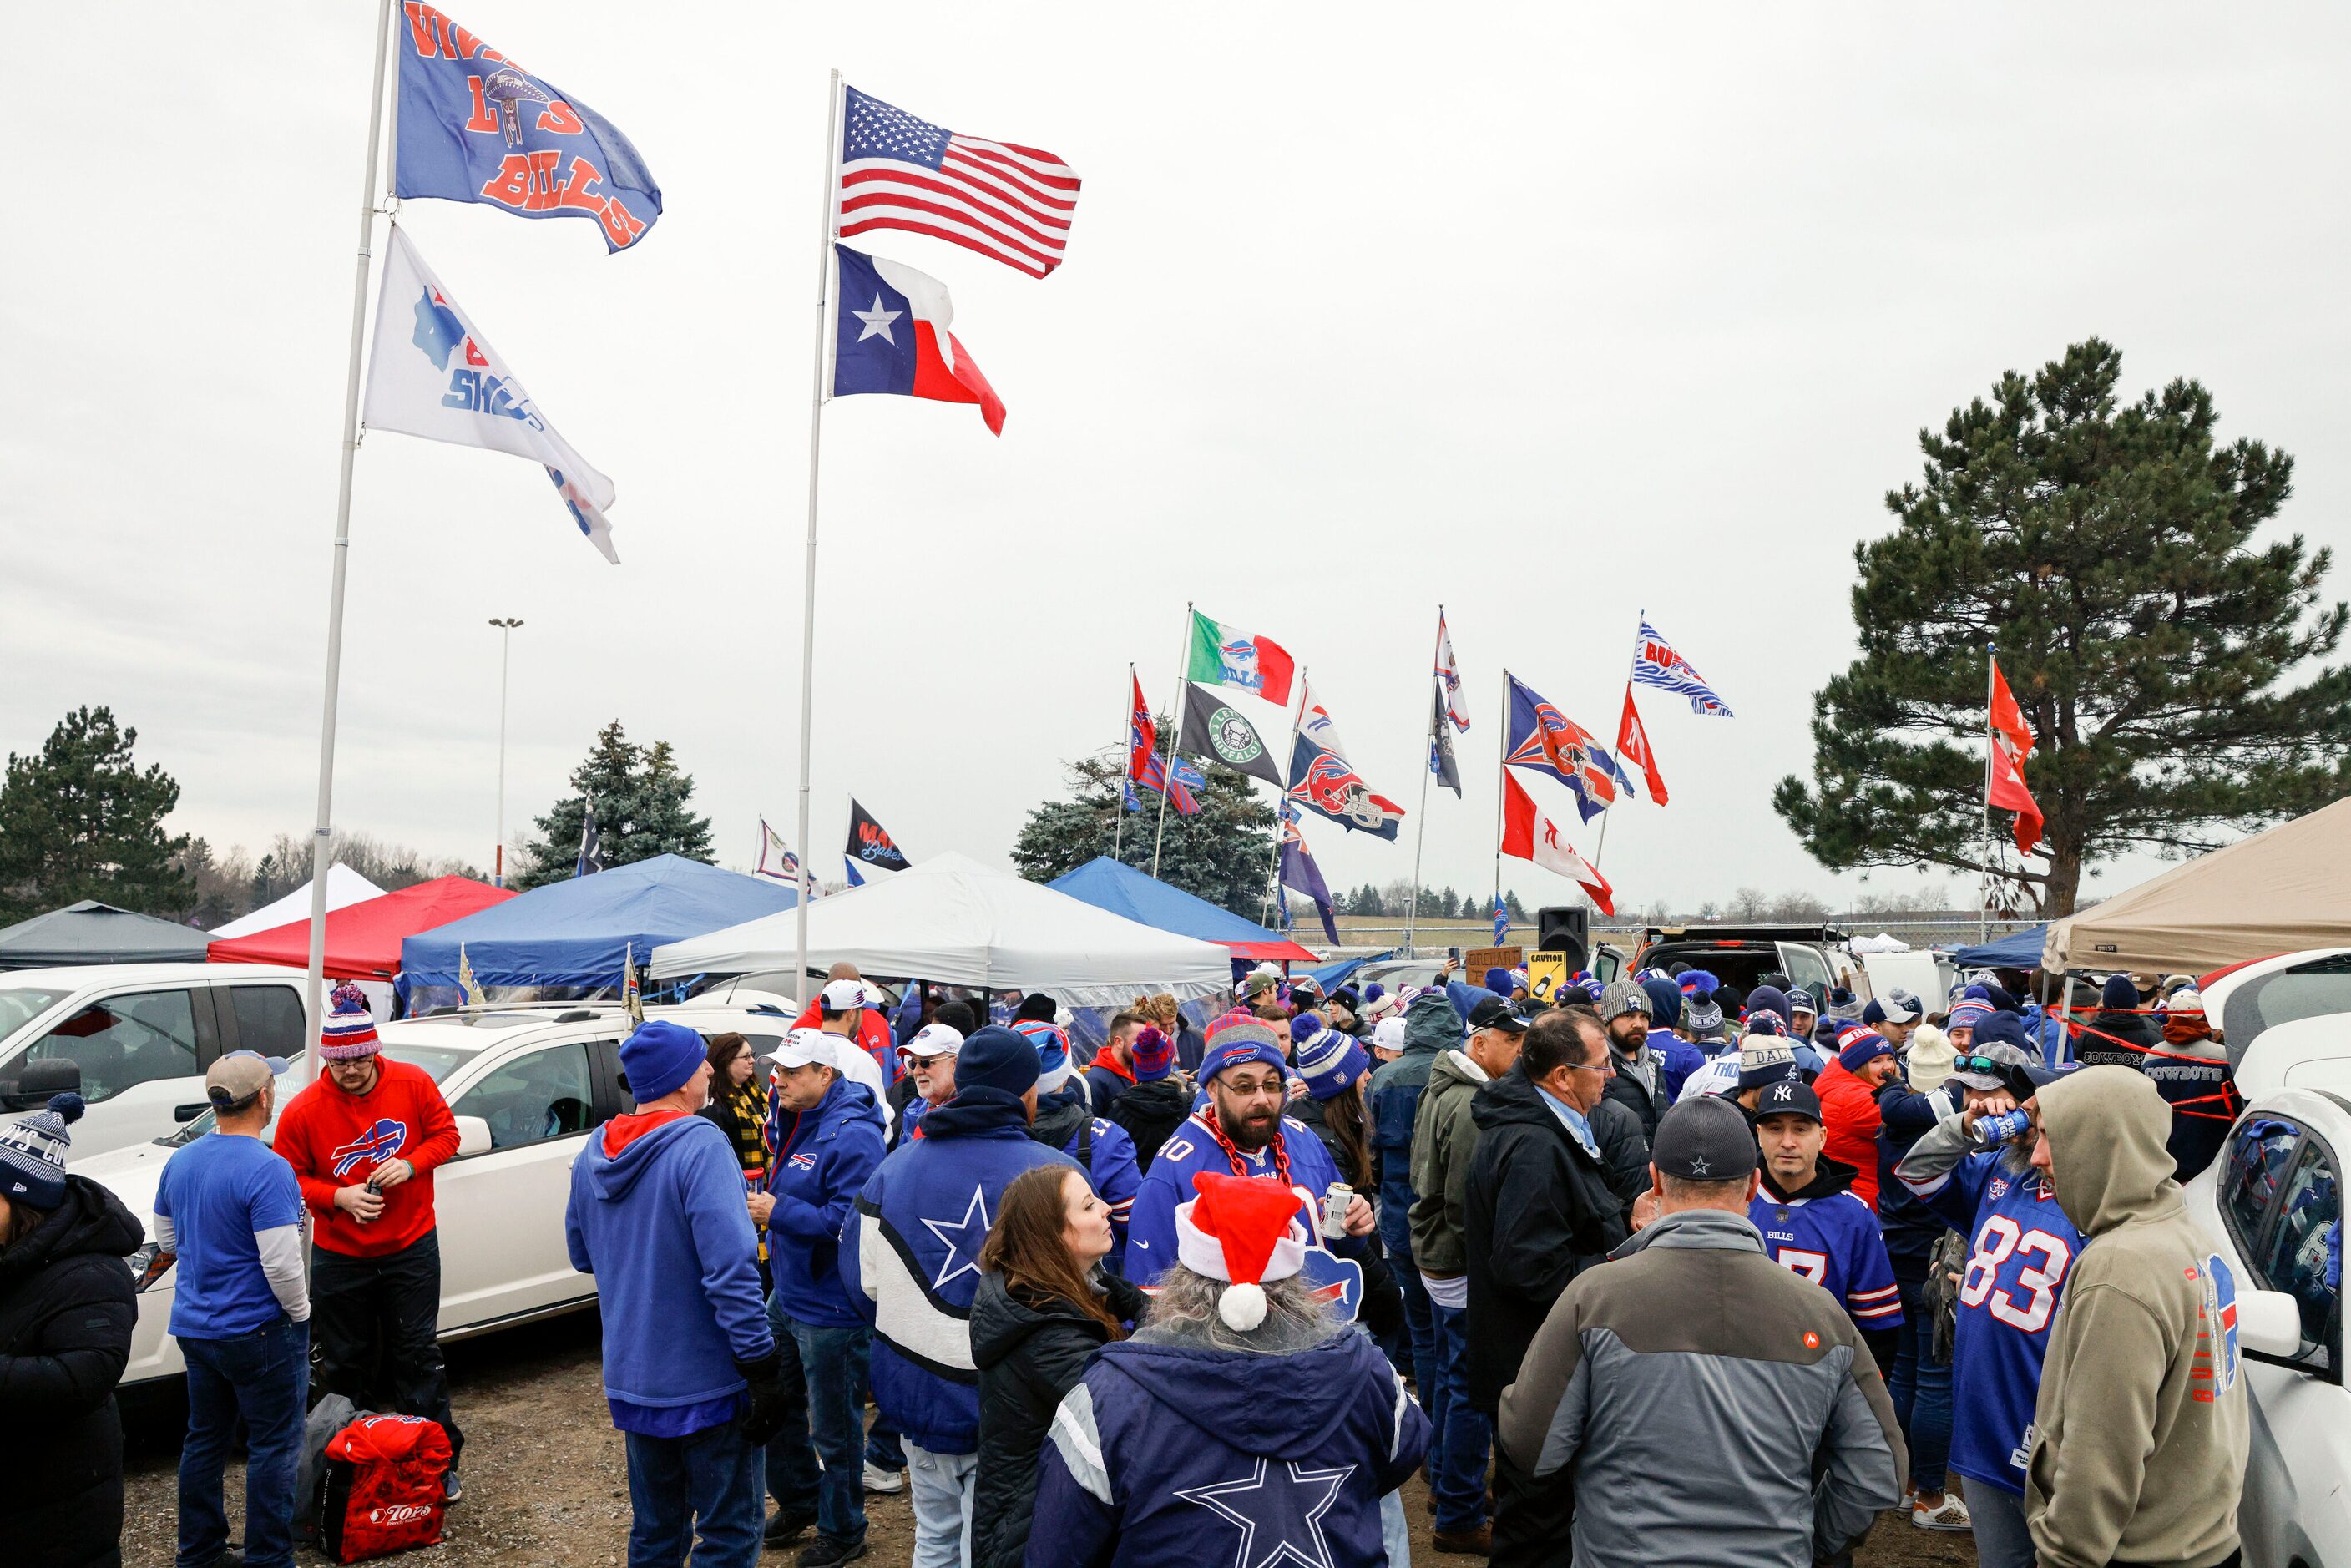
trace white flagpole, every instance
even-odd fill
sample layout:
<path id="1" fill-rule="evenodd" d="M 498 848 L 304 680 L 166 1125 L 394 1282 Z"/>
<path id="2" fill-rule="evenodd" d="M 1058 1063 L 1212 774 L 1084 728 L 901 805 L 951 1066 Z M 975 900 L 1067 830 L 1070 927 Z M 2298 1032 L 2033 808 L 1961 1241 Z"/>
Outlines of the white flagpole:
<path id="1" fill-rule="evenodd" d="M 1610 813 L 1604 812 L 1603 826 L 1591 864 L 1595 872 L 1600 871 L 1601 858 L 1604 852 Z M 1637 669 L 1639 655 L 1639 634 L 1636 626 L 1636 652 L 1628 664 L 1627 695 L 1631 693 L 1634 674 Z M 1646 608 L 1639 612 L 1638 622 L 1646 623 Z M 1620 769 L 1623 758 L 1618 756 Z"/>
<path id="2" fill-rule="evenodd" d="M 1128 664 L 1129 685 L 1123 694 L 1122 709 L 1123 716 L 1119 731 L 1120 739 L 1116 749 L 1120 758 L 1119 782 L 1113 794 L 1114 818 L 1113 861 L 1121 860 L 1125 795 L 1128 788 L 1127 779 L 1131 766 L 1131 751 L 1129 747 L 1129 733 L 1132 721 L 1131 707 L 1135 684 L 1134 664 Z"/>
<path id="3" fill-rule="evenodd" d="M 1504 810 L 1508 783 L 1508 721 L 1510 678 L 1506 667 L 1502 687 L 1500 714 L 1498 724 L 1498 783 L 1493 879 L 1494 897 L 1498 902 L 1500 897 L 1501 841 L 1504 830 Z M 1490 919 L 1490 905 L 1488 914 Z"/>
<path id="4" fill-rule="evenodd" d="M 1982 809 L 1982 846 L 1980 862 L 1980 899 L 1979 946 L 1988 941 L 1990 894 L 1990 862 L 1992 843 L 1990 793 L 1993 779 L 1993 747 L 1997 746 L 1992 720 L 1992 707 L 1997 673 L 1995 643 L 1988 647 L 1986 724 L 1987 727 L 1987 748 L 1984 795 Z"/>
<path id="5" fill-rule="evenodd" d="M 1290 759 L 1294 758 L 1297 739 L 1302 727 L 1302 716 L 1308 701 L 1308 671 L 1301 665 L 1298 672 L 1299 695 L 1293 711 L 1289 747 L 1276 763 L 1277 770 L 1284 782 L 1277 788 L 1277 807 L 1268 888 L 1261 904 L 1261 924 L 1265 913 L 1270 913 L 1278 897 L 1279 857 L 1281 837 L 1281 821 L 1290 784 Z"/>
<path id="6" fill-rule="evenodd" d="M 1183 650 L 1179 657 L 1176 707 L 1177 720 L 1171 737 L 1155 839 L 1152 874 L 1155 879 L 1158 876 L 1168 797 L 1172 794 L 1173 776 L 1188 706 L 1188 657 L 1193 632 L 1193 601 L 1187 601 L 1185 612 Z"/>
<path id="7" fill-rule="evenodd" d="M 384 90 L 392 11 L 392 0 L 381 0 L 372 73 L 359 236 L 347 356 L 346 392 L 327 638 L 306 983 L 306 1077 L 317 1077 L 319 1031 L 324 1015 L 324 933 L 330 863 L 332 787 L 353 474 L 358 445 L 361 363 L 371 269 L 373 221 L 378 206 L 377 177 L 382 141 Z"/>
<path id="8" fill-rule="evenodd" d="M 1408 896 L 1406 930 L 1405 936 L 1405 957 L 1416 956 L 1415 943 L 1417 895 L 1421 879 L 1430 777 L 1433 771 L 1437 724 L 1445 722 L 1437 710 L 1436 664 L 1443 651 L 1444 605 L 1439 606 L 1439 638 L 1431 660 L 1432 702 L 1429 733 L 1425 738 L 1419 811 L 1420 819 L 1416 832 L 1415 862 L 1411 887 Z"/>
<path id="9" fill-rule="evenodd" d="M 827 367 L 832 335 L 833 232 L 835 225 L 841 144 L 841 76 L 837 68 L 829 72 L 828 126 L 819 251 L 819 295 L 816 307 L 804 570 L 803 633 L 797 833 L 800 865 L 796 909 L 797 960 L 793 1001 L 799 1002 L 808 988 L 808 915 L 811 894 L 810 815 L 813 673 L 821 417 L 828 392 Z"/>

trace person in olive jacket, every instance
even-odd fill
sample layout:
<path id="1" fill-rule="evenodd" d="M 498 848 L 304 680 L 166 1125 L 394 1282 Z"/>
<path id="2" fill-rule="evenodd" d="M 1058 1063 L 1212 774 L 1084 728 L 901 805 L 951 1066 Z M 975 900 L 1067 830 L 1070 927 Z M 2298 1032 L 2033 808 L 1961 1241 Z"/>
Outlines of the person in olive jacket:
<path id="1" fill-rule="evenodd" d="M 1083 1173 L 1062 1165 L 1033 1168 L 1005 1186 L 996 1224 L 980 1255 L 983 1274 L 970 1312 L 972 1350 L 979 1378 L 977 1478 L 971 1525 L 971 1568 L 1019 1568 L 1026 1555 L 1042 1445 L 1056 1411 L 1100 1345 L 1125 1335 L 1125 1327 L 1142 1313 L 1145 1299 L 1137 1288 L 1098 1269 L 1113 1242 L 1110 1210 Z"/>
<path id="2" fill-rule="evenodd" d="M 126 1364 L 136 1312 L 131 1276 L 123 1260 L 143 1244 L 142 1228 L 112 1193 L 86 1177 L 65 1174 L 68 1124 L 82 1113 L 81 1096 L 60 1093 L 30 1117 L 0 1124 L 0 1556 L 16 1568 L 78 1568 L 118 1564 L 124 1511 L 122 1435 L 113 1392 Z"/>

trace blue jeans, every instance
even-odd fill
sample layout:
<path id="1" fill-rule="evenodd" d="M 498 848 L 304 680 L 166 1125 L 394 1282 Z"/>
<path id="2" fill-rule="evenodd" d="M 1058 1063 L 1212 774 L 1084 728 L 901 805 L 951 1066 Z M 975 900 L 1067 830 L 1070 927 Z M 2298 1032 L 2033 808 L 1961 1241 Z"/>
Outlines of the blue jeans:
<path id="1" fill-rule="evenodd" d="M 782 1374 L 788 1392 L 781 1431 L 766 1446 L 765 1479 L 780 1511 L 815 1510 L 820 1535 L 841 1542 L 862 1542 L 866 1533 L 862 1467 L 865 1439 L 859 1393 L 866 1381 L 871 1330 L 863 1325 L 834 1327 L 808 1324 L 785 1315 L 772 1293 L 767 1309 L 783 1360 Z"/>
<path id="2" fill-rule="evenodd" d="M 1466 1311 L 1452 1311 L 1431 1301 L 1440 1347 L 1439 1394 L 1437 1407 L 1429 1410 L 1432 1426 L 1444 1433 L 1440 1460 L 1431 1466 L 1431 1490 L 1436 1506 L 1436 1530 L 1447 1532 L 1472 1532 L 1487 1522 L 1484 1507 L 1489 1454 L 1492 1435 L 1490 1418 L 1473 1406 L 1467 1396 L 1468 1354 Z"/>
<path id="3" fill-rule="evenodd" d="M 739 1417 L 680 1437 L 659 1437 L 624 1431 L 632 1518 L 629 1540 L 628 1568 L 682 1568 L 691 1543 L 695 1568 L 756 1568 L 762 1545 L 762 1511 L 758 1488 L 758 1450 L 744 1438 Z M 698 1527 L 699 1542 L 691 1542 Z"/>
<path id="4" fill-rule="evenodd" d="M 1897 1333 L 1897 1354 L 1888 1382 L 1888 1393 L 1910 1451 L 1910 1483 L 1918 1490 L 1934 1492 L 1945 1490 L 1953 1421 L 1952 1368 L 1949 1363 L 1937 1363 L 1932 1355 L 1933 1323 L 1926 1303 L 1924 1283 L 1903 1281 L 1898 1283 L 1904 1322 Z"/>
<path id="5" fill-rule="evenodd" d="M 183 1338 L 180 1343 L 186 1367 L 189 1427 L 179 1466 L 178 1568 L 198 1568 L 217 1559 L 228 1547 L 228 1530 L 223 1499 L 223 1476 L 236 1421 L 241 1415 L 247 1427 L 246 1562 L 255 1568 L 289 1568 L 294 1562 L 292 1524 L 296 1503 L 297 1478 L 308 1384 L 309 1331 L 281 1315 L 274 1323 L 243 1335 L 218 1339 Z"/>
<path id="6" fill-rule="evenodd" d="M 1967 1482 L 1969 1505 L 1977 1559 L 1981 1568 L 2032 1568 L 2037 1557 L 2024 1517 L 2022 1498 L 2001 1488 L 1970 1478 Z"/>

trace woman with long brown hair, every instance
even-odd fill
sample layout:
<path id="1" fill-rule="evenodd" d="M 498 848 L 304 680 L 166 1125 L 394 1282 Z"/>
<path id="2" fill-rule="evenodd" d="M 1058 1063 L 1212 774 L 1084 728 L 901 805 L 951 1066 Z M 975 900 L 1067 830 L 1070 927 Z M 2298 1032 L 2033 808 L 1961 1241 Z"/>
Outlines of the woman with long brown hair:
<path id="1" fill-rule="evenodd" d="M 1141 1315 L 1145 1301 L 1139 1289 L 1099 1269 L 1113 1242 L 1110 1211 L 1078 1168 L 1059 1163 L 1029 1170 L 1003 1189 L 994 1227 L 979 1255 L 983 1274 L 969 1314 L 972 1351 L 979 1376 L 978 1449 L 971 1539 L 973 1568 L 1018 1568 L 1025 1557 L 1042 1442 L 1054 1413 L 1099 1345 L 1125 1337 L 1124 1324 Z"/>

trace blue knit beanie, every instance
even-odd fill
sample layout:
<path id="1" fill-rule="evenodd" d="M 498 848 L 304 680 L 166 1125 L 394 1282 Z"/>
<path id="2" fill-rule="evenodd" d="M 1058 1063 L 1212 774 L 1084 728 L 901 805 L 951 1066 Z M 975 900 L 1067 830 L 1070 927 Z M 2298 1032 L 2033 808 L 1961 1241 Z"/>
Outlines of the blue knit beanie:
<path id="1" fill-rule="evenodd" d="M 1512 984 L 1509 969 L 1499 967 L 1492 967 L 1486 971 L 1482 982 L 1485 988 L 1507 999 L 1511 993 Z"/>
<path id="2" fill-rule="evenodd" d="M 990 1087 L 1019 1096 L 1040 1082 L 1040 1051 L 1029 1038 L 1006 1027 L 989 1026 L 977 1030 L 965 1041 L 956 1060 L 956 1081 L 958 1088 Z"/>
<path id="3" fill-rule="evenodd" d="M 641 1023 L 621 1047 L 621 1061 L 631 1095 L 640 1106 L 663 1098 L 683 1087 L 707 1059 L 708 1044 L 694 1030 L 677 1023 L 657 1019 Z"/>
<path id="4" fill-rule="evenodd" d="M 1856 1072 L 1865 1064 L 1879 1056 L 1891 1056 L 1898 1054 L 1896 1047 L 1876 1030 L 1857 1025 L 1845 1028 L 1838 1037 L 1838 1061 L 1847 1072 Z"/>
<path id="5" fill-rule="evenodd" d="M 2106 1009 L 2135 1010 L 2140 1006 L 2140 998 L 2137 987 L 2127 975 L 2114 975 L 2104 983 L 2101 995 L 2101 1006 Z"/>
<path id="6" fill-rule="evenodd" d="M 45 1108 L 19 1120 L 0 1121 L 0 1197 L 42 1212 L 55 1211 L 66 1198 L 66 1162 L 71 1139 L 66 1127 L 82 1115 L 85 1102 L 78 1093 L 66 1092 L 50 1097 Z"/>
<path id="7" fill-rule="evenodd" d="M 1296 1046 L 1296 1065 L 1312 1097 L 1319 1101 L 1334 1097 L 1360 1078 L 1369 1063 L 1367 1055 L 1353 1038 L 1324 1027 L 1313 1030 Z"/>
<path id="8" fill-rule="evenodd" d="M 1791 1009 L 1786 995 L 1776 987 L 1758 986 L 1746 998 L 1745 1011 L 1750 1019 L 1761 1013 L 1777 1014 L 1783 1025 L 1791 1021 Z"/>

